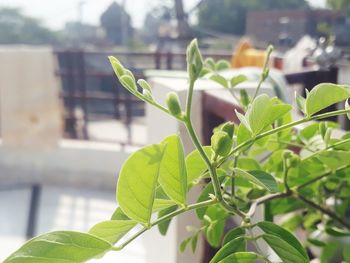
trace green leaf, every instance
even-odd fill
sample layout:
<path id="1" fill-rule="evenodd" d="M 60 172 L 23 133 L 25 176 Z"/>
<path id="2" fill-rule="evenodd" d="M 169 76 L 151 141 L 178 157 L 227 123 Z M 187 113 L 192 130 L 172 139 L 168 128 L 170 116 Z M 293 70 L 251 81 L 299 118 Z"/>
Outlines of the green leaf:
<path id="1" fill-rule="evenodd" d="M 121 169 L 117 185 L 117 201 L 125 214 L 130 218 L 138 222 L 148 225 L 150 222 L 154 200 L 155 193 L 157 182 L 159 175 L 160 165 L 163 155 L 164 146 L 155 144 L 143 148 L 135 152 L 126 160 Z"/>
<path id="2" fill-rule="evenodd" d="M 325 232 L 326 230 L 326 233 L 332 236 L 339 237 L 346 237 L 350 236 L 350 232 L 336 227 L 326 227 Z"/>
<path id="3" fill-rule="evenodd" d="M 126 216 L 124 212 L 122 211 L 120 207 L 118 207 L 114 212 L 111 217 L 111 220 L 130 220 L 130 218 Z"/>
<path id="4" fill-rule="evenodd" d="M 246 233 L 245 229 L 241 227 L 237 227 L 235 228 L 230 230 L 225 236 L 223 240 L 223 245 L 225 245 L 226 244 L 234 239 L 238 238 L 236 237 L 244 236 Z"/>
<path id="5" fill-rule="evenodd" d="M 194 150 L 194 151 L 187 155 L 185 162 L 187 170 L 187 183 L 190 184 L 196 184 L 196 181 L 203 176 L 203 175 L 207 169 L 207 167 L 198 150 Z M 211 148 L 210 146 L 206 146 L 202 148 L 210 159 L 212 153 Z"/>
<path id="6" fill-rule="evenodd" d="M 158 224 L 158 228 L 160 233 L 164 236 L 165 236 L 169 227 L 171 220 L 171 219 L 167 220 L 162 222 L 163 223 Z M 176 205 L 169 207 L 158 212 L 158 218 L 160 218 L 169 214 L 175 211 L 177 211 L 176 210 L 178 206 Z"/>
<path id="7" fill-rule="evenodd" d="M 207 209 L 205 217 L 210 219 L 210 221 L 209 225 L 206 230 L 206 236 L 209 243 L 212 247 L 219 247 L 221 243 L 221 239 L 223 234 L 227 215 L 226 211 L 222 209 L 219 205 L 214 205 L 216 206 L 209 206 Z"/>
<path id="8" fill-rule="evenodd" d="M 94 235 L 103 239 L 111 243 L 115 243 L 119 240 L 137 224 L 135 221 L 131 220 L 108 220 L 110 221 L 106 221 L 98 223 L 92 227 L 89 231 L 90 234 Z"/>
<path id="9" fill-rule="evenodd" d="M 228 83 L 228 81 L 222 76 L 217 74 L 212 76 L 211 75 L 210 79 L 222 86 L 226 88 L 229 88 Z"/>
<path id="10" fill-rule="evenodd" d="M 308 258 L 304 257 L 298 250 L 289 244 L 289 243 L 278 236 L 267 234 L 263 234 L 262 237 L 265 241 L 275 252 L 280 258 L 281 259 L 283 263 L 307 263 L 309 262 Z"/>
<path id="11" fill-rule="evenodd" d="M 152 212 L 157 212 L 170 207 L 176 204 L 173 200 L 167 199 L 155 198 L 154 200 Z"/>
<path id="12" fill-rule="evenodd" d="M 165 193 L 172 199 L 177 203 L 184 205 L 186 204 L 187 186 L 187 178 L 183 147 L 180 137 L 177 135 L 172 135 L 164 139 L 162 143 L 165 148 L 159 171 L 159 183 L 162 187 Z"/>
<path id="13" fill-rule="evenodd" d="M 346 151 L 334 151 L 330 150 L 332 151 L 322 151 L 315 155 L 316 158 L 320 160 L 323 164 L 330 168 L 330 169 L 335 170 L 342 166 L 349 165 L 350 163 L 350 152 Z"/>
<path id="14" fill-rule="evenodd" d="M 197 203 L 202 202 L 208 200 L 210 200 L 210 194 L 213 194 L 214 196 L 214 188 L 212 182 L 209 182 L 201 192 L 197 200 Z M 202 220 L 208 208 L 209 207 L 202 207 L 197 209 L 196 210 L 196 214 L 199 219 Z M 219 178 L 219 182 L 222 183 L 225 178 L 222 176 L 220 177 Z"/>
<path id="15" fill-rule="evenodd" d="M 338 241 L 331 241 L 333 242 L 328 242 L 324 248 L 322 250 L 320 261 L 321 263 L 325 263 L 336 262 L 336 259 L 341 252 L 341 243 Z"/>
<path id="16" fill-rule="evenodd" d="M 25 243 L 22 247 L 5 259 L 4 263 L 51 263 L 84 262 L 97 256 L 111 249 L 111 244 L 104 240 L 90 234 L 70 231 L 57 231 L 44 234 L 34 238 Z"/>
<path id="17" fill-rule="evenodd" d="M 129 75 L 124 75 L 120 77 L 120 81 L 123 86 L 131 92 L 132 92 L 132 93 L 137 91 L 137 88 L 135 80 Z"/>
<path id="18" fill-rule="evenodd" d="M 278 191 L 278 187 L 275 178 L 271 175 L 263 171 L 257 170 L 249 171 L 245 171 L 241 169 L 237 168 L 234 168 L 235 176 L 240 176 L 246 179 L 255 184 L 264 188 L 270 192 L 276 192 Z"/>
<path id="19" fill-rule="evenodd" d="M 345 246 L 343 249 L 343 255 L 344 259 L 346 262 L 350 262 L 350 246 Z"/>
<path id="20" fill-rule="evenodd" d="M 298 109 L 302 112 L 305 113 L 305 109 L 306 99 L 298 94 L 296 92 L 295 94 L 295 98 Z"/>
<path id="21" fill-rule="evenodd" d="M 322 247 L 326 246 L 326 243 L 317 239 L 308 238 L 307 241 L 311 244 L 318 247 Z"/>
<path id="22" fill-rule="evenodd" d="M 252 252 L 236 252 L 220 261 L 218 262 L 221 263 L 254 263 L 259 257 L 256 253 Z"/>
<path id="23" fill-rule="evenodd" d="M 253 135 L 257 135 L 278 119 L 282 117 L 292 109 L 291 105 L 281 103 L 277 98 L 269 98 L 266 94 L 258 95 L 248 109 L 245 115 L 245 118 L 248 122 Z"/>
<path id="24" fill-rule="evenodd" d="M 235 111 L 236 115 L 240 122 L 240 126 L 244 126 L 247 130 L 248 131 L 251 133 L 252 133 L 252 127 L 251 129 L 250 124 L 245 116 L 236 110 Z"/>
<path id="25" fill-rule="evenodd" d="M 215 70 L 219 71 L 222 70 L 229 69 L 231 67 L 229 62 L 226 60 L 222 59 L 218 61 L 217 61 L 215 66 Z"/>
<path id="26" fill-rule="evenodd" d="M 344 100 L 350 97 L 350 87 L 348 86 L 332 84 L 333 83 L 323 83 L 314 87 L 307 96 L 305 104 L 306 114 L 310 116 L 331 105 Z"/>
<path id="27" fill-rule="evenodd" d="M 191 248 L 193 253 L 195 253 L 197 247 L 199 232 L 197 233 L 192 237 L 191 242 Z"/>
<path id="28" fill-rule="evenodd" d="M 257 223 L 257 226 L 267 234 L 273 235 L 279 237 L 299 252 L 303 257 L 308 258 L 307 254 L 305 250 L 298 240 L 288 231 L 281 227 L 271 222 L 264 221 L 266 222 L 261 222 Z"/>
<path id="29" fill-rule="evenodd" d="M 188 238 L 184 240 L 180 243 L 180 248 L 179 246 L 180 252 L 184 253 L 183 252 L 187 249 L 186 248 L 191 241 L 191 237 L 189 238 Z"/>
<path id="30" fill-rule="evenodd" d="M 110 56 L 108 57 L 113 69 L 115 73 L 118 78 L 119 80 L 120 78 L 120 77 L 124 75 L 124 70 L 125 70 L 124 68 L 118 59 L 112 56 Z"/>
<path id="31" fill-rule="evenodd" d="M 243 82 L 248 80 L 248 78 L 244 75 L 241 74 L 239 75 L 232 77 L 230 81 L 231 87 L 232 88 L 236 87 L 238 85 Z"/>
<path id="32" fill-rule="evenodd" d="M 232 240 L 223 246 L 215 255 L 211 260 L 210 263 L 215 263 L 219 262 L 224 259 L 230 255 L 234 253 L 239 252 L 245 251 L 245 238 L 243 237 L 239 237 L 233 240 Z"/>

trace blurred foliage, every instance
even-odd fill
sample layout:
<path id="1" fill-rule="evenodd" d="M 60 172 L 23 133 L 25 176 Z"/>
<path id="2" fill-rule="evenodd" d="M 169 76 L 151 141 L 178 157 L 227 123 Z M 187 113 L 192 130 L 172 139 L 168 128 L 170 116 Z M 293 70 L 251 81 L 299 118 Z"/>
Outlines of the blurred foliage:
<path id="1" fill-rule="evenodd" d="M 303 0 L 248 0 L 244 1 L 236 0 L 208 0 L 203 2 L 199 7 L 198 18 L 198 26 L 202 29 L 211 30 L 226 33 L 241 35 L 245 33 L 246 21 L 247 13 L 252 10 L 286 9 L 301 9 L 309 7 L 307 1 Z"/>
<path id="2" fill-rule="evenodd" d="M 15 8 L 0 8 L 0 44 L 30 44 L 35 45 L 46 44 L 50 44 L 54 45 L 59 43 L 60 38 L 58 33 L 54 32 L 47 28 L 42 25 L 39 20 L 26 16 L 19 9 Z"/>

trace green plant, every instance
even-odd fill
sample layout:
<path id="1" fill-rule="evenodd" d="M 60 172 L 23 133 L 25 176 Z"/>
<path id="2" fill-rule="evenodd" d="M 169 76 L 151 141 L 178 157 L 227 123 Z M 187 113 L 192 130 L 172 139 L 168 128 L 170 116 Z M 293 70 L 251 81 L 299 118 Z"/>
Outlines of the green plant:
<path id="1" fill-rule="evenodd" d="M 165 235 L 171 219 L 179 215 L 193 210 L 202 224 L 200 229 L 190 228 L 190 237 L 182 242 L 180 249 L 184 250 L 190 244 L 195 251 L 199 235 L 204 235 L 208 242 L 219 250 L 210 262 L 253 262 L 257 260 L 271 262 L 268 251 L 262 251 L 258 244 L 264 242 L 275 252 L 282 261 L 294 263 L 309 262 L 309 255 L 306 250 L 314 246 L 322 248 L 321 262 L 329 262 L 339 248 L 343 251 L 344 260 L 349 260 L 348 250 L 337 244 L 339 237 L 350 236 L 350 224 L 347 216 L 350 199 L 350 133 L 346 133 L 341 139 L 332 138 L 332 129 L 337 125 L 331 122 L 314 122 L 304 128 L 292 129 L 301 124 L 343 114 L 350 114 L 348 101 L 344 109 L 320 114 L 320 110 L 350 97 L 350 87 L 328 83 L 317 85 L 305 97 L 296 96 L 297 105 L 305 117 L 292 122 L 291 113 L 292 106 L 264 94 L 258 95 L 261 84 L 268 76 L 267 62 L 261 74 L 261 80 L 253 97 L 243 91 L 238 99 L 245 113 L 236 112 L 241 124 L 225 123 L 214 130 L 210 146 L 203 146 L 198 139 L 191 120 L 192 97 L 196 80 L 205 73 L 212 75 L 211 79 L 231 90 L 247 78 L 241 75 L 228 80 L 219 75 L 217 69 L 226 64 L 208 59 L 203 61 L 195 39 L 187 49 L 189 84 L 186 105 L 184 111 L 175 93 L 167 96 L 167 107 L 162 106 L 153 98 L 151 88 L 145 80 L 136 81 L 132 73 L 128 70 L 114 57 L 110 57 L 111 64 L 122 85 L 132 94 L 175 118 L 185 125 L 196 149 L 185 157 L 181 140 L 178 135 L 171 135 L 158 144 L 146 146 L 132 154 L 124 164 L 120 172 L 117 187 L 117 201 L 119 206 L 110 219 L 93 226 L 88 233 L 65 231 L 51 232 L 32 239 L 7 258 L 4 262 L 82 262 L 112 250 L 120 250 L 152 227 L 158 226 L 160 232 Z M 187 203 L 188 190 L 209 180 L 195 203 Z M 240 225 L 224 235 L 224 226 L 234 216 L 238 216 Z M 121 238 L 137 225 L 143 226 L 136 234 L 120 243 Z M 263 207 L 264 221 L 255 221 L 254 216 L 258 207 Z M 306 238 L 301 242 L 290 232 L 301 229 Z M 255 251 L 247 251 L 247 242 L 256 246 Z M 330 240 L 322 238 L 332 236 Z M 158 218 L 153 220 L 155 213 Z"/>

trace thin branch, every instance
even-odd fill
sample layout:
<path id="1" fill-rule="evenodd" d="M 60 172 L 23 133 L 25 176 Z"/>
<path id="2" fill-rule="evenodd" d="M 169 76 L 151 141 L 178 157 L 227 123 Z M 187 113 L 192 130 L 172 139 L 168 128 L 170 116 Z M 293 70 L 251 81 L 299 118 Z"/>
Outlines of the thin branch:
<path id="1" fill-rule="evenodd" d="M 246 215 L 248 217 L 249 217 L 253 216 L 256 210 L 257 206 L 275 199 L 283 198 L 284 197 L 291 196 L 291 195 L 290 191 L 289 193 L 282 192 L 284 193 L 278 193 L 267 195 L 257 199 L 252 203 L 248 212 Z"/>
<path id="2" fill-rule="evenodd" d="M 118 251 L 122 249 L 127 245 L 134 240 L 139 236 L 151 228 L 159 224 L 176 216 L 185 212 L 196 209 L 209 206 L 218 203 L 218 200 L 214 199 L 215 200 L 209 200 L 197 203 L 190 205 L 187 206 L 177 210 L 164 216 L 159 218 L 153 222 L 151 223 L 149 228 L 145 227 L 143 228 L 123 243 L 118 246 L 112 248 L 112 250 Z"/>
<path id="3" fill-rule="evenodd" d="M 350 223 L 347 222 L 340 217 L 334 212 L 324 207 L 317 204 L 303 196 L 295 192 L 293 192 L 293 196 L 311 207 L 312 207 L 327 215 L 345 227 L 350 230 Z"/>

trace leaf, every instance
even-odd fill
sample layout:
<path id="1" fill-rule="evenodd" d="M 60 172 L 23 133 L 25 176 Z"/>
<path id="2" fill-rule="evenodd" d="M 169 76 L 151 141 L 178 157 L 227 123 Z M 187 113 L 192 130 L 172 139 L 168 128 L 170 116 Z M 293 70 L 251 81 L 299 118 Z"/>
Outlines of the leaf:
<path id="1" fill-rule="evenodd" d="M 278 237 L 285 241 L 286 242 L 300 253 L 303 257 L 308 258 L 307 254 L 305 250 L 298 240 L 288 231 L 281 227 L 271 222 L 264 221 L 266 222 L 261 222 L 257 223 L 257 226 L 267 234 L 273 235 Z"/>
<path id="2" fill-rule="evenodd" d="M 119 206 L 114 212 L 111 217 L 111 220 L 130 220 L 121 209 Z"/>
<path id="3" fill-rule="evenodd" d="M 103 239 L 111 243 L 115 243 L 118 241 L 137 224 L 135 221 L 131 220 L 108 220 L 110 221 L 105 221 L 98 223 L 92 227 L 89 231 L 90 234 L 94 235 Z"/>
<path id="4" fill-rule="evenodd" d="M 240 176 L 246 179 L 255 184 L 264 188 L 270 192 L 276 192 L 278 191 L 278 187 L 276 181 L 273 176 L 263 171 L 257 170 L 249 171 L 245 171 L 241 169 L 237 168 L 234 168 L 235 176 Z"/>
<path id="5" fill-rule="evenodd" d="M 269 98 L 266 94 L 262 94 L 257 96 L 246 112 L 245 117 L 249 124 L 249 126 L 254 136 L 261 132 L 278 119 L 282 117 L 292 109 L 291 105 L 281 103 L 277 98 Z"/>
<path id="6" fill-rule="evenodd" d="M 164 221 L 159 224 L 158 225 L 159 232 L 164 236 L 165 236 L 169 227 L 171 220 L 171 219 Z M 175 211 L 177 211 L 176 210 L 178 206 L 176 205 L 169 207 L 162 210 L 158 212 L 158 218 L 160 218 L 169 214 Z"/>
<path id="7" fill-rule="evenodd" d="M 115 73 L 119 80 L 121 76 L 124 75 L 124 70 L 125 70 L 123 66 L 122 65 L 119 60 L 112 56 L 110 56 L 108 57 L 113 69 Z"/>
<path id="8" fill-rule="evenodd" d="M 252 132 L 252 130 L 248 121 L 245 116 L 236 110 L 235 111 L 236 115 L 240 122 L 240 126 L 242 125 L 250 132 Z"/>
<path id="9" fill-rule="evenodd" d="M 332 236 L 339 237 L 346 237 L 350 236 L 350 232 L 336 227 L 326 227 L 325 232 L 330 235 Z"/>
<path id="10" fill-rule="evenodd" d="M 326 246 L 326 243 L 317 239 L 308 238 L 307 241 L 311 244 L 318 247 L 322 247 Z"/>
<path id="11" fill-rule="evenodd" d="M 305 104 L 306 114 L 310 116 L 331 105 L 344 100 L 350 97 L 350 87 L 348 86 L 332 84 L 333 83 L 323 83 L 314 87 L 307 96 Z"/>
<path id="12" fill-rule="evenodd" d="M 190 184 L 195 184 L 195 180 L 196 182 L 204 173 L 207 169 L 207 166 L 201 156 L 198 150 L 194 150 L 189 154 L 187 156 L 185 162 L 187 170 L 187 183 Z M 209 158 L 210 158 L 212 152 L 210 146 L 209 146 L 202 147 Z"/>
<path id="13" fill-rule="evenodd" d="M 179 135 L 172 135 L 164 139 L 162 143 L 165 148 L 162 160 L 161 161 L 159 173 L 159 183 L 162 187 L 165 193 L 172 199 L 177 203 L 184 205 L 186 204 L 187 186 L 187 178 L 183 147 Z"/>
<path id="14" fill-rule="evenodd" d="M 191 248 L 193 253 L 195 253 L 197 247 L 199 232 L 197 233 L 192 237 L 191 242 Z"/>
<path id="15" fill-rule="evenodd" d="M 209 225 L 206 230 L 206 236 L 209 243 L 212 247 L 219 247 L 221 243 L 221 239 L 223 234 L 227 215 L 226 211 L 222 209 L 219 205 L 214 205 L 216 206 L 209 206 L 207 209 L 206 214 L 205 216 L 210 219 L 210 221 Z"/>
<path id="16" fill-rule="evenodd" d="M 330 168 L 330 169 L 335 170 L 342 166 L 349 165 L 350 163 L 350 152 L 346 151 L 334 151 L 330 150 L 332 151 L 322 151 L 318 153 L 315 157 L 320 160 L 323 164 Z"/>
<path id="17" fill-rule="evenodd" d="M 173 200 L 167 199 L 163 199 L 155 198 L 154 201 L 153 205 L 152 212 L 157 212 L 164 209 L 168 208 L 176 204 Z"/>
<path id="18" fill-rule="evenodd" d="M 305 113 L 305 107 L 306 99 L 295 92 L 295 98 L 298 109 L 302 112 Z"/>
<path id="19" fill-rule="evenodd" d="M 256 253 L 252 252 L 236 252 L 220 261 L 218 262 L 221 263 L 254 263 L 259 257 Z"/>
<path id="20" fill-rule="evenodd" d="M 215 255 L 211 260 L 210 263 L 215 263 L 219 262 L 230 255 L 236 252 L 241 252 L 245 250 L 245 238 L 243 237 L 239 237 L 233 240 L 232 240 L 223 246 Z"/>
<path id="21" fill-rule="evenodd" d="M 156 187 L 159 174 L 160 163 L 162 159 L 164 147 L 161 145 L 154 144 L 143 148 L 135 152 L 126 160 L 121 169 L 117 185 L 117 202 L 119 203 L 120 207 L 127 216 L 132 219 L 143 224 L 148 225 L 150 221 L 153 206 Z"/>
<path id="22" fill-rule="evenodd" d="M 232 77 L 230 81 L 231 88 L 234 88 L 235 87 L 241 83 L 248 80 L 248 79 L 245 75 L 241 74 L 238 75 L 233 77 Z"/>
<path id="23" fill-rule="evenodd" d="M 229 88 L 228 83 L 228 81 L 222 76 L 217 74 L 212 76 L 209 78 L 222 86 L 226 88 Z"/>
<path id="24" fill-rule="evenodd" d="M 215 66 L 215 70 L 220 71 L 220 70 L 229 69 L 231 66 L 229 62 L 226 60 L 222 59 L 218 61 L 217 61 Z"/>
<path id="25" fill-rule="evenodd" d="M 230 230 L 225 236 L 223 241 L 223 245 L 227 244 L 227 243 L 236 238 L 242 236 L 246 235 L 244 234 L 246 233 L 244 228 L 240 227 L 236 227 L 236 228 Z"/>
<path id="26" fill-rule="evenodd" d="M 201 192 L 197 200 L 197 203 L 205 201 L 210 199 L 210 194 L 214 194 L 214 190 L 212 182 L 209 182 Z M 202 207 L 197 209 L 196 210 L 196 214 L 199 219 L 202 220 L 208 208 L 209 207 Z M 222 183 L 225 178 L 223 176 L 218 178 L 219 182 Z"/>
<path id="27" fill-rule="evenodd" d="M 281 238 L 277 236 L 268 234 L 263 234 L 262 237 L 265 241 L 275 252 L 280 258 L 281 259 L 283 263 L 309 263 L 309 262 L 308 258 L 304 257 L 297 249 L 292 246 L 287 242 Z"/>
<path id="28" fill-rule="evenodd" d="M 179 246 L 180 252 L 181 252 L 183 253 L 186 249 L 187 245 L 191 242 L 191 238 L 191 237 L 184 240 L 180 243 L 180 248 Z"/>
<path id="29" fill-rule="evenodd" d="M 101 254 L 111 249 L 111 244 L 104 240 L 90 234 L 70 231 L 56 231 L 41 235 L 32 239 L 27 242 L 15 252 L 5 259 L 4 263 L 51 263 L 84 262 Z"/>
<path id="30" fill-rule="evenodd" d="M 345 109 L 348 110 L 347 115 L 347 116 L 350 121 L 350 108 L 349 101 L 348 98 L 345 102 Z"/>

